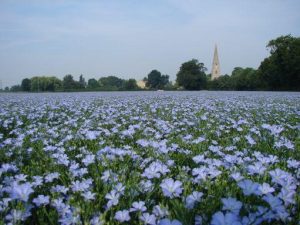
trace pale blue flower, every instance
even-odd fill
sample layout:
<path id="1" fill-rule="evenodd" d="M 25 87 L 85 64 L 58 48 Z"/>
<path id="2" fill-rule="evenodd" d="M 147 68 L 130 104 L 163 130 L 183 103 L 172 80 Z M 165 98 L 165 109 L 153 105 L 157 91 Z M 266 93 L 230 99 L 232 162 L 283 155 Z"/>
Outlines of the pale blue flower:
<path id="1" fill-rule="evenodd" d="M 267 183 L 263 183 L 263 184 L 258 187 L 260 188 L 258 188 L 261 193 L 265 195 L 265 194 L 272 193 L 276 190 Z"/>
<path id="2" fill-rule="evenodd" d="M 290 175 L 285 171 L 281 170 L 280 168 L 276 168 L 276 169 L 269 172 L 269 174 L 270 174 L 272 178 L 272 182 L 279 184 L 283 186 L 284 186 L 285 182 L 286 184 L 286 178 Z"/>
<path id="3" fill-rule="evenodd" d="M 31 193 L 35 192 L 34 191 L 32 188 L 32 184 L 31 184 L 28 182 L 21 184 L 16 183 L 18 182 L 13 182 L 12 186 L 11 187 L 9 193 L 10 191 L 10 197 L 13 199 L 21 200 L 25 202 L 27 202 Z"/>
<path id="4" fill-rule="evenodd" d="M 120 222 L 130 221 L 130 217 L 129 212 L 128 210 L 120 210 L 122 211 L 117 211 L 114 218 Z"/>
<path id="5" fill-rule="evenodd" d="M 53 180 L 58 178 L 60 174 L 57 172 L 53 172 L 55 173 L 49 173 L 49 174 L 45 176 L 45 182 L 48 183 L 53 181 Z"/>
<path id="6" fill-rule="evenodd" d="M 169 215 L 169 213 L 167 209 L 163 207 L 159 206 L 161 205 L 156 205 L 155 207 L 154 205 L 153 211 L 152 209 L 153 214 L 157 216 L 158 217 L 162 218 Z"/>
<path id="7" fill-rule="evenodd" d="M 236 173 L 232 173 L 231 176 L 236 182 L 240 181 L 244 179 L 244 176 L 241 175 L 241 173 L 237 172 Z"/>
<path id="8" fill-rule="evenodd" d="M 216 212 L 212 217 L 211 225 L 242 225 L 240 219 L 236 214 L 232 213 L 229 212 L 224 215 L 223 213 L 219 211 L 220 212 Z"/>
<path id="9" fill-rule="evenodd" d="M 272 195 L 272 194 L 268 194 L 262 198 L 264 200 L 270 205 L 271 209 L 276 210 L 276 208 L 282 206 L 282 201 L 277 197 Z"/>
<path id="10" fill-rule="evenodd" d="M 119 194 L 116 190 L 112 190 L 110 193 L 106 194 L 105 198 L 109 200 L 107 204 L 108 209 L 109 208 L 118 204 L 119 203 L 120 193 Z"/>
<path id="11" fill-rule="evenodd" d="M 123 195 L 125 190 L 125 186 L 121 183 L 118 183 L 114 188 L 115 191 L 116 189 L 116 193 L 117 192 L 122 195 Z"/>
<path id="12" fill-rule="evenodd" d="M 177 180 L 175 181 L 171 178 L 165 178 L 160 185 L 161 188 L 163 192 L 164 196 L 171 198 L 175 197 L 179 197 L 182 192 L 182 182 Z"/>
<path id="13" fill-rule="evenodd" d="M 238 182 L 238 186 L 242 189 L 244 194 L 247 196 L 252 195 L 250 194 L 259 195 L 260 193 L 260 192 L 258 188 L 259 188 L 259 184 L 248 179 L 244 180 Z"/>
<path id="14" fill-rule="evenodd" d="M 11 222 L 11 224 L 18 224 L 20 220 L 21 221 L 23 218 L 23 211 L 14 209 L 12 209 L 10 213 L 6 215 L 5 219 Z"/>
<path id="15" fill-rule="evenodd" d="M 140 216 L 140 220 L 146 225 L 156 225 L 156 219 L 155 215 L 147 213 L 144 213 Z"/>
<path id="16" fill-rule="evenodd" d="M 284 205 L 287 206 L 291 204 L 295 204 L 296 202 L 296 191 L 291 189 L 284 188 L 283 187 L 278 195 L 278 197 L 284 201 Z"/>
<path id="17" fill-rule="evenodd" d="M 49 204 L 49 196 L 42 195 L 38 195 L 38 197 L 34 199 L 33 198 L 33 203 L 34 203 L 38 206 L 45 205 Z"/>
<path id="18" fill-rule="evenodd" d="M 82 195 L 86 201 L 94 200 L 95 198 L 95 193 L 92 193 L 91 191 L 88 191 L 81 193 L 81 197 Z"/>
<path id="19" fill-rule="evenodd" d="M 95 162 L 95 155 L 89 154 L 88 155 L 87 154 L 83 160 L 82 158 L 82 162 L 83 162 L 85 166 L 87 166 Z"/>
<path id="20" fill-rule="evenodd" d="M 202 217 L 200 215 L 196 215 L 195 218 L 195 225 L 202 225 L 203 221 Z"/>
<path id="21" fill-rule="evenodd" d="M 133 202 L 132 204 L 132 208 L 130 208 L 130 212 L 138 211 L 143 212 L 147 210 L 146 205 L 145 207 L 145 203 L 144 201 L 140 201 L 138 202 Z"/>
<path id="22" fill-rule="evenodd" d="M 191 209 L 193 209 L 195 204 L 195 203 L 200 201 L 202 196 L 203 196 L 203 193 L 201 192 L 194 191 L 191 195 L 187 196 L 185 203 L 186 208 Z"/>
<path id="23" fill-rule="evenodd" d="M 149 180 L 144 181 L 143 179 L 140 183 L 141 188 L 142 192 L 148 192 L 152 191 L 154 187 L 153 183 Z"/>
<path id="24" fill-rule="evenodd" d="M 97 216 L 93 216 L 93 218 L 89 221 L 91 225 L 102 225 L 105 223 L 101 220 L 100 216 L 96 215 Z"/>
<path id="25" fill-rule="evenodd" d="M 222 198 L 223 207 L 222 210 L 228 210 L 233 213 L 238 215 L 243 204 L 241 203 L 243 202 L 238 201 L 234 198 L 228 197 L 230 198 Z"/>
<path id="26" fill-rule="evenodd" d="M 166 218 L 161 220 L 160 220 L 158 224 L 159 225 L 181 225 L 183 224 L 179 221 L 175 219 L 173 220 L 171 220 Z"/>

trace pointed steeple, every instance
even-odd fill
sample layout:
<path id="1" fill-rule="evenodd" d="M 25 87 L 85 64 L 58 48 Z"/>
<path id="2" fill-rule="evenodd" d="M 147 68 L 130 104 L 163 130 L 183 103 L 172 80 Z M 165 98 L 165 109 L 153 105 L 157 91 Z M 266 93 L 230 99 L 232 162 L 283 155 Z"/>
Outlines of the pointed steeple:
<path id="1" fill-rule="evenodd" d="M 212 66 L 211 77 L 212 81 L 214 79 L 216 79 L 220 77 L 220 67 L 218 55 L 217 45 L 215 45 L 214 55 L 213 60 Z"/>

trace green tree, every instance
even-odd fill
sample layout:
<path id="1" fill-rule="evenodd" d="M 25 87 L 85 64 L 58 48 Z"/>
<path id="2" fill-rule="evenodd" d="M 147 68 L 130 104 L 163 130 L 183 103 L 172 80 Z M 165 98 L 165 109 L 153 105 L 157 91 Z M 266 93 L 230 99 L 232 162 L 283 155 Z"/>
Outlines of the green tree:
<path id="1" fill-rule="evenodd" d="M 13 85 L 10 89 L 11 92 L 17 92 L 22 91 L 22 87 L 19 85 Z"/>
<path id="2" fill-rule="evenodd" d="M 62 81 L 56 77 L 47 77 L 47 80 L 46 91 L 54 92 L 57 91 L 62 90 L 62 85 L 63 87 Z"/>
<path id="3" fill-rule="evenodd" d="M 163 89 L 164 88 L 167 86 L 170 86 L 169 75 L 162 75 L 160 80 L 160 84 L 159 88 Z"/>
<path id="4" fill-rule="evenodd" d="M 226 75 L 221 76 L 217 79 L 212 80 L 211 81 L 210 76 L 211 75 L 207 76 L 208 84 L 208 89 L 213 90 L 233 90 L 233 87 L 232 80 L 231 76 L 230 76 L 226 74 Z"/>
<path id="5" fill-rule="evenodd" d="M 97 89 L 99 86 L 99 84 L 97 80 L 93 78 L 92 78 L 88 80 L 88 85 L 86 86 L 90 89 Z"/>
<path id="6" fill-rule="evenodd" d="M 51 77 L 47 76 L 35 76 L 30 79 L 31 83 L 31 91 L 38 92 L 45 92 L 43 91 L 52 92 L 62 90 L 62 81 L 56 77 L 52 76 Z"/>
<path id="7" fill-rule="evenodd" d="M 66 75 L 63 79 L 63 89 L 69 91 L 69 90 L 73 90 L 77 89 L 79 85 L 78 82 L 76 82 L 71 74 Z"/>
<path id="8" fill-rule="evenodd" d="M 124 89 L 127 90 L 137 90 L 138 88 L 137 83 L 135 79 L 128 79 L 130 80 L 126 80 L 124 83 Z"/>
<path id="9" fill-rule="evenodd" d="M 81 89 L 85 89 L 86 87 L 86 83 L 84 78 L 82 74 L 81 74 L 79 78 L 79 88 Z"/>
<path id="10" fill-rule="evenodd" d="M 272 40 L 268 43 L 267 47 L 270 51 L 270 56 L 262 61 L 261 65 L 260 63 L 258 74 L 261 81 L 266 87 L 266 89 L 273 90 L 300 90 L 300 38 L 293 37 L 290 35 L 285 36 L 281 36 L 276 39 Z"/>
<path id="11" fill-rule="evenodd" d="M 257 89 L 258 83 L 257 71 L 255 69 L 251 68 L 247 68 L 235 67 L 232 73 L 231 78 L 231 82 L 234 90 L 253 90 Z"/>
<path id="12" fill-rule="evenodd" d="M 152 89 L 164 89 L 169 83 L 169 75 L 163 75 L 157 70 L 153 70 L 143 79 L 146 83 L 146 87 L 148 87 Z"/>
<path id="13" fill-rule="evenodd" d="M 31 80 L 27 78 L 25 78 L 24 80 L 23 78 L 21 85 L 22 91 L 24 91 L 29 92 L 31 89 Z"/>
<path id="14" fill-rule="evenodd" d="M 115 76 L 109 76 L 107 77 L 103 77 L 98 80 L 100 81 L 98 81 L 101 88 L 107 90 L 118 90 L 122 89 L 125 81 L 124 80 L 119 78 Z"/>
<path id="15" fill-rule="evenodd" d="M 207 81 L 205 72 L 206 70 L 203 63 L 199 63 L 197 59 L 193 59 L 189 61 L 182 64 L 178 73 L 177 74 L 177 81 L 178 85 L 188 90 L 200 90 L 206 88 Z"/>
<path id="16" fill-rule="evenodd" d="M 153 70 L 148 74 L 146 83 L 146 87 L 148 87 L 152 89 L 156 89 L 159 88 L 161 80 L 161 73 L 157 70 Z"/>

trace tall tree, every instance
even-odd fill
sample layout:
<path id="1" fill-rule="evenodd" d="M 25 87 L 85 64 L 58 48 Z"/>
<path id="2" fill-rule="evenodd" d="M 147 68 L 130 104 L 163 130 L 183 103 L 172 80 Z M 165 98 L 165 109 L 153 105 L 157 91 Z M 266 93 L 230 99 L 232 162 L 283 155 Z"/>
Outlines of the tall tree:
<path id="1" fill-rule="evenodd" d="M 156 89 L 159 88 L 161 80 L 161 73 L 157 70 L 153 70 L 148 74 L 147 79 L 146 86 L 152 89 Z"/>
<path id="2" fill-rule="evenodd" d="M 165 88 L 167 84 L 168 85 L 170 83 L 169 79 L 169 75 L 162 75 L 160 80 L 160 84 L 159 88 Z"/>
<path id="3" fill-rule="evenodd" d="M 137 90 L 138 88 L 137 83 L 135 79 L 128 79 L 130 80 L 126 80 L 124 84 L 124 89 L 127 90 Z"/>
<path id="4" fill-rule="evenodd" d="M 76 89 L 78 85 L 77 84 L 72 75 L 70 74 L 66 75 L 63 79 L 63 89 L 66 90 L 72 90 Z"/>
<path id="5" fill-rule="evenodd" d="M 177 74 L 177 81 L 178 85 L 183 87 L 188 90 L 200 90 L 206 88 L 207 80 L 205 72 L 206 70 L 203 63 L 199 63 L 197 59 L 193 59 L 189 61 L 182 64 L 178 73 Z"/>
<path id="6" fill-rule="evenodd" d="M 31 80 L 27 78 L 25 78 L 24 80 L 23 78 L 21 85 L 22 91 L 24 91 L 29 92 L 31 89 Z"/>
<path id="7" fill-rule="evenodd" d="M 231 76 L 231 80 L 232 86 L 234 90 L 253 90 L 257 89 L 258 83 L 257 72 L 255 69 L 251 68 L 247 68 L 235 67 L 233 71 Z"/>
<path id="8" fill-rule="evenodd" d="M 293 37 L 290 35 L 282 36 L 270 41 L 267 46 L 270 51 L 270 56 L 263 61 L 259 67 L 259 76 L 262 82 L 266 85 L 267 89 L 274 90 L 300 90 L 300 38 Z"/>
<path id="9" fill-rule="evenodd" d="M 146 82 L 146 86 L 152 89 L 164 89 L 167 84 L 169 84 L 169 75 L 163 75 L 157 70 L 152 70 L 148 75 L 148 76 L 143 79 Z"/>
<path id="10" fill-rule="evenodd" d="M 93 78 L 92 78 L 88 80 L 88 88 L 91 89 L 95 89 L 99 87 L 99 84 L 97 80 Z"/>
<path id="11" fill-rule="evenodd" d="M 86 83 L 84 78 L 82 74 L 81 74 L 79 78 L 79 85 L 80 89 L 84 89 L 86 87 Z"/>
<path id="12" fill-rule="evenodd" d="M 103 77 L 99 79 L 99 83 L 100 87 L 107 89 L 113 90 L 117 90 L 122 88 L 124 84 L 125 81 L 124 80 L 119 78 L 115 76 L 110 76 L 106 77 Z"/>

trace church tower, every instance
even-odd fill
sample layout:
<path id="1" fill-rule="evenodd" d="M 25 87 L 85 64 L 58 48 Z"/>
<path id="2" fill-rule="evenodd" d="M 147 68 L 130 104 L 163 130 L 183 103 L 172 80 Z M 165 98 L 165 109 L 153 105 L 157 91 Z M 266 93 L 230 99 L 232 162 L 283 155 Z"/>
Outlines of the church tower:
<path id="1" fill-rule="evenodd" d="M 211 78 L 212 80 L 216 79 L 220 77 L 220 67 L 218 55 L 217 46 L 216 44 L 215 47 L 213 61 L 212 65 Z"/>

